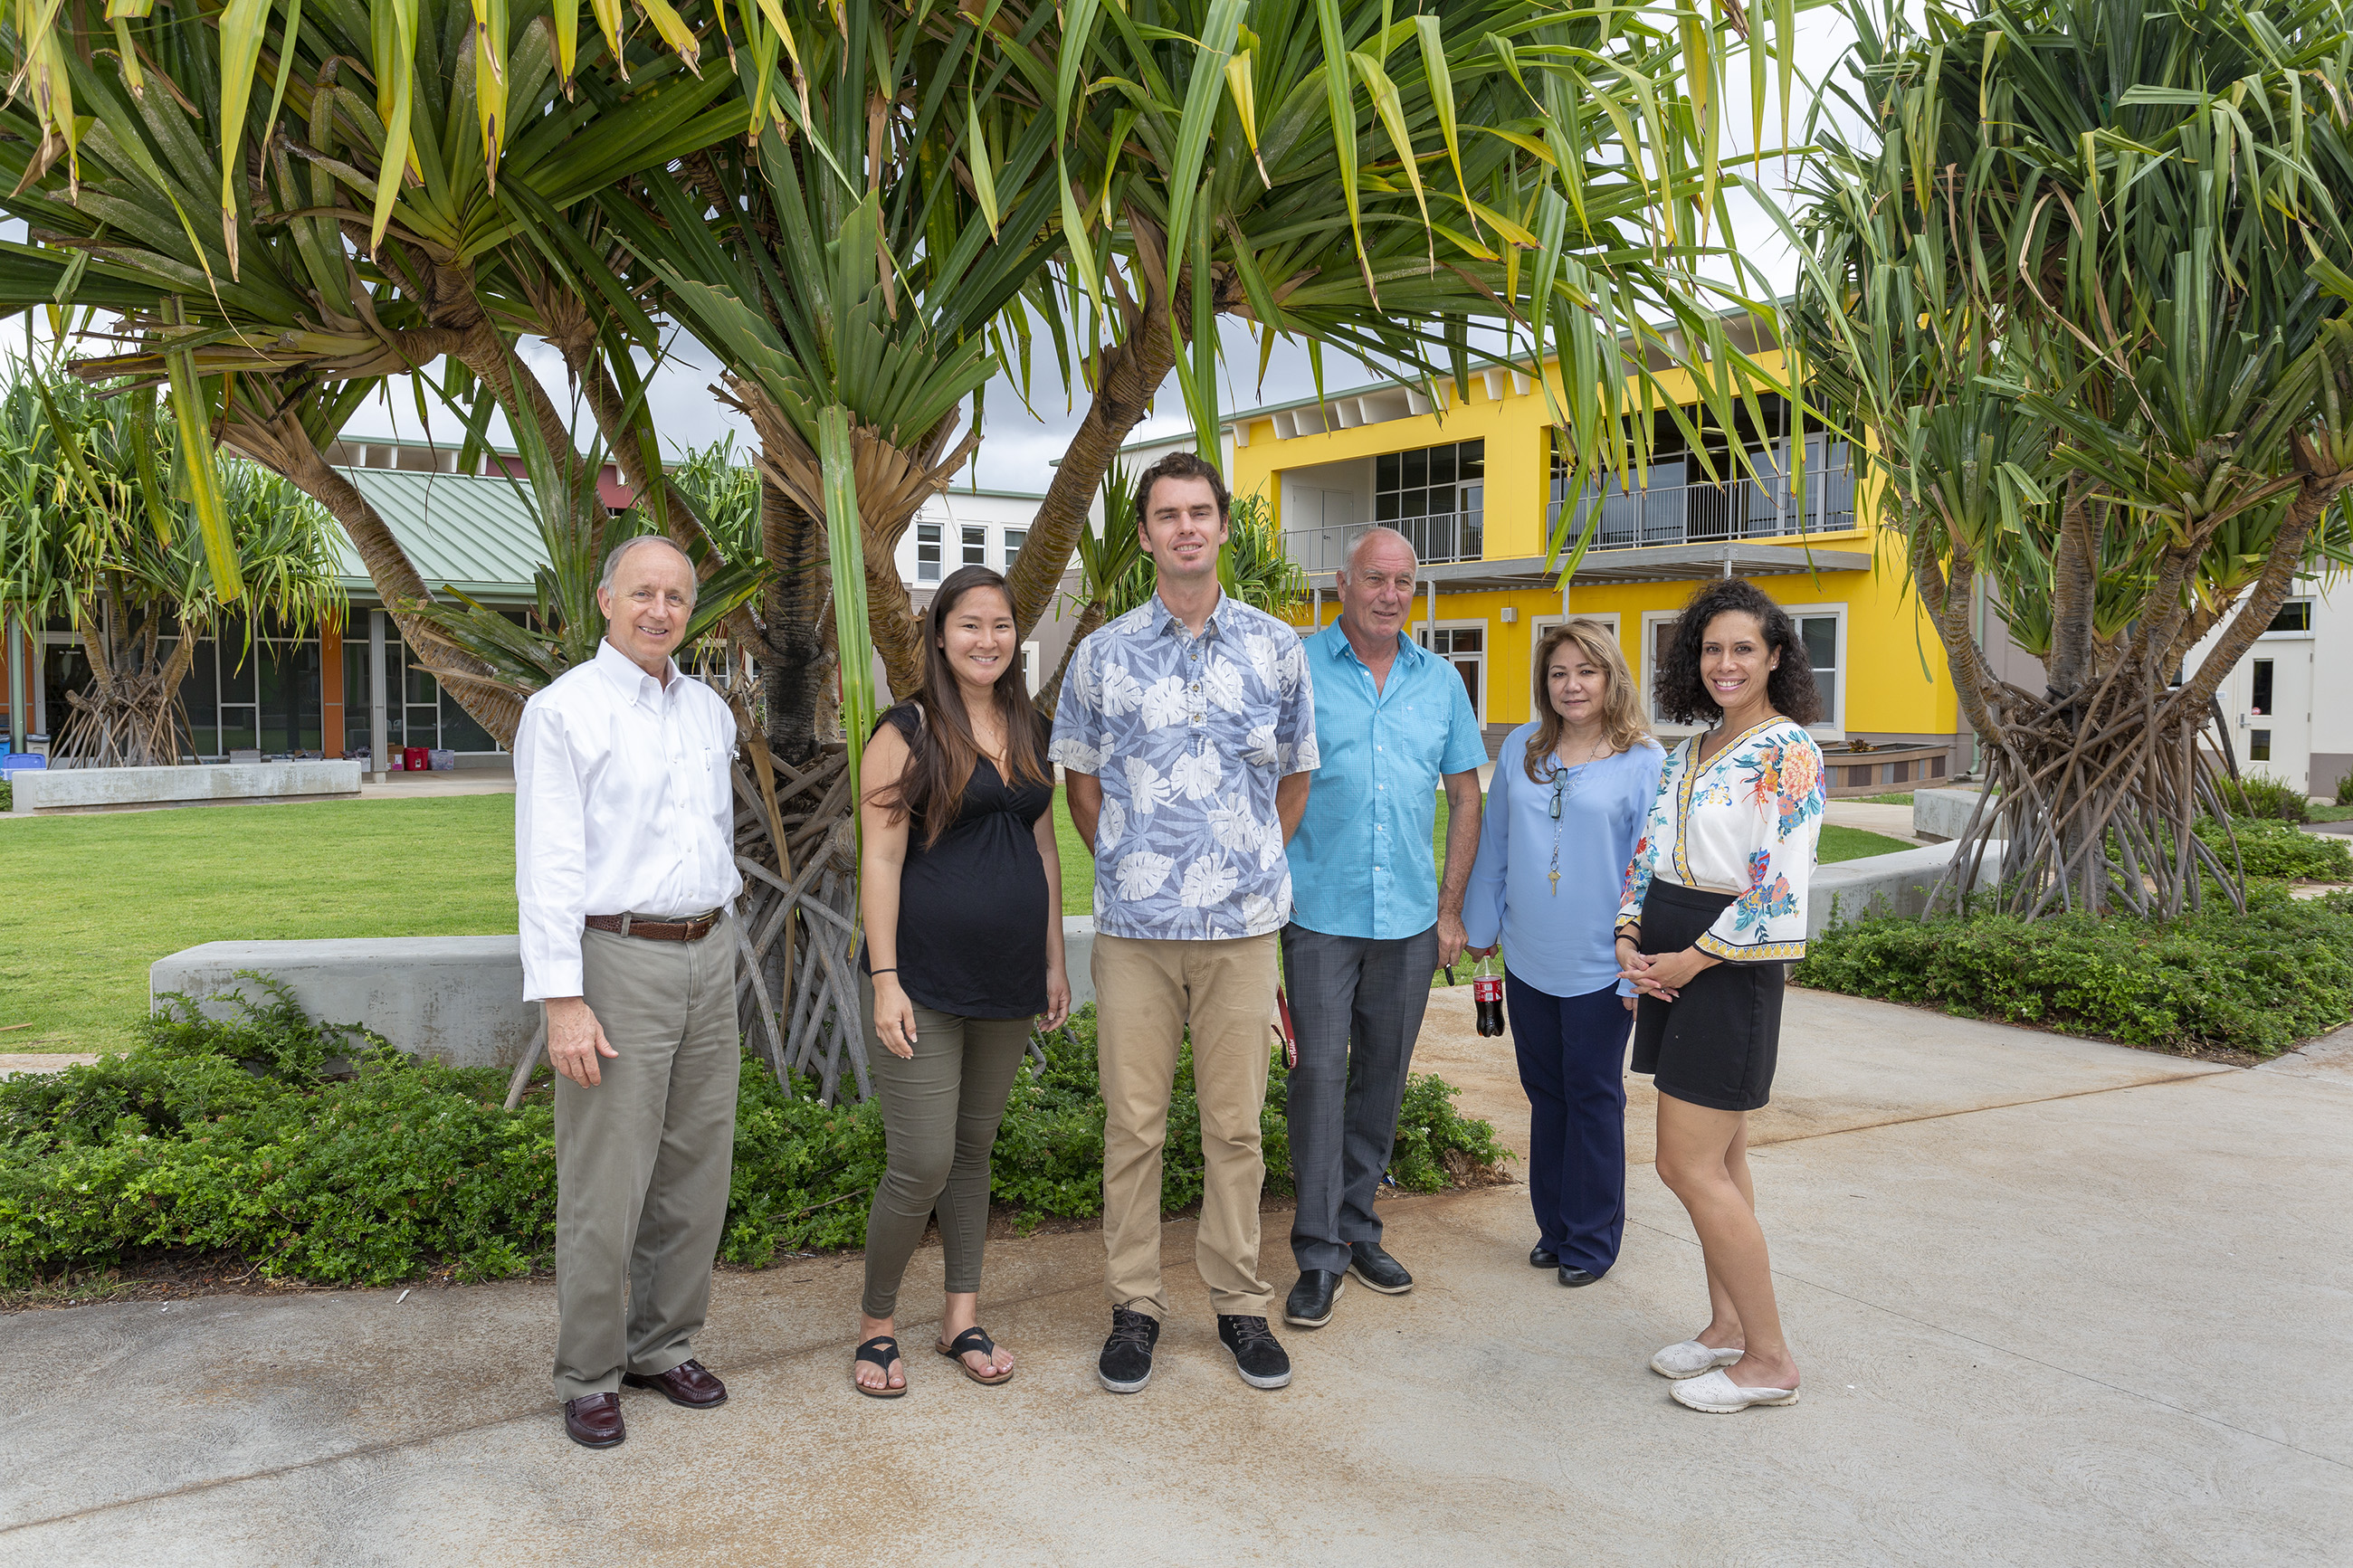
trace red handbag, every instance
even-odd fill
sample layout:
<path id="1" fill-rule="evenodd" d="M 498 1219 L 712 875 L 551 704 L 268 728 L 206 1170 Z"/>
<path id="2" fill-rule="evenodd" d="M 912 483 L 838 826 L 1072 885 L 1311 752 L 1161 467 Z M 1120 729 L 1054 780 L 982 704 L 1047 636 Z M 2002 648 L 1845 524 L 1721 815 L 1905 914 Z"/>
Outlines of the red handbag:
<path id="1" fill-rule="evenodd" d="M 1297 1045 L 1285 990 L 1279 982 L 1276 1002 L 1276 1027 L 1282 1045 L 1283 1060 L 1286 1070 L 1295 1069 L 1298 1063 Z"/>

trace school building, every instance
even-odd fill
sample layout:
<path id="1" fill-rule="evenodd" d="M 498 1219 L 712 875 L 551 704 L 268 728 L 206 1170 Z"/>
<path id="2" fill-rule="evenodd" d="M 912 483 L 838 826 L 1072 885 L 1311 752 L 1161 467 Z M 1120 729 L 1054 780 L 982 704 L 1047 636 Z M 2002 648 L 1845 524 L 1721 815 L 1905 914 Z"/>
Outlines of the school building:
<path id="1" fill-rule="evenodd" d="M 1416 545 L 1425 598 L 1413 635 L 1460 669 L 1493 753 L 1511 729 L 1531 718 L 1534 647 L 1546 631 L 1571 614 L 1612 625 L 1630 665 L 1650 690 L 1667 630 L 1699 580 L 1727 574 L 1750 578 L 1794 616 L 1821 688 L 1823 719 L 1817 726 L 1834 794 L 1862 795 L 1951 776 L 1970 765 L 1970 742 L 1935 630 L 1907 587 L 1901 536 L 1878 526 L 1845 442 L 1794 427 L 1783 399 L 1762 397 L 1762 420 L 1726 430 L 1703 416 L 1688 374 L 1666 373 L 1667 390 L 1691 407 L 1700 451 L 1667 415 L 1656 417 L 1649 471 L 1569 491 L 1538 371 L 1492 369 L 1432 400 L 1420 387 L 1395 382 L 1238 412 L 1224 422 L 1224 453 L 1232 492 L 1269 498 L 1288 553 L 1307 572 L 1312 591 L 1297 619 L 1303 631 L 1337 618 L 1333 576 L 1355 536 L 1376 523 L 1398 529 Z M 1599 510 L 1593 542 L 1565 587 L 1546 547 L 1565 510 L 1579 520 Z M 1129 458 L 1139 466 L 1178 442 L 1136 443 Z M 1733 444 L 1746 449 L 1754 477 L 1733 479 Z M 1799 442 L 1806 454 L 1801 489 L 1790 481 Z M 1652 713 L 1662 737 L 1689 732 Z M 1540 367 L 1558 392 L 1557 366 Z"/>

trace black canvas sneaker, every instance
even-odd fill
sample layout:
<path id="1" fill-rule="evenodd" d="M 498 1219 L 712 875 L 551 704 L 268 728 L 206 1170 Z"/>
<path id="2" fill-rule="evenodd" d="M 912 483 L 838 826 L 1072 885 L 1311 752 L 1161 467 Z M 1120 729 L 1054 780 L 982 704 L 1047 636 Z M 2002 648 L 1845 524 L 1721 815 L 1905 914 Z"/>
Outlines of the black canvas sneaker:
<path id="1" fill-rule="evenodd" d="M 1130 1394 L 1142 1390 L 1151 1378 L 1154 1352 L 1161 1328 L 1160 1321 L 1149 1315 L 1123 1307 L 1113 1309 L 1113 1327 L 1100 1355 L 1098 1372 L 1100 1381 L 1106 1389 L 1116 1394 Z"/>
<path id="2" fill-rule="evenodd" d="M 1237 1369 L 1243 1380 L 1256 1389 L 1277 1389 L 1286 1386 L 1293 1377 L 1291 1364 L 1286 1352 L 1270 1331 L 1264 1317 L 1219 1314 L 1219 1338 L 1235 1356 Z"/>

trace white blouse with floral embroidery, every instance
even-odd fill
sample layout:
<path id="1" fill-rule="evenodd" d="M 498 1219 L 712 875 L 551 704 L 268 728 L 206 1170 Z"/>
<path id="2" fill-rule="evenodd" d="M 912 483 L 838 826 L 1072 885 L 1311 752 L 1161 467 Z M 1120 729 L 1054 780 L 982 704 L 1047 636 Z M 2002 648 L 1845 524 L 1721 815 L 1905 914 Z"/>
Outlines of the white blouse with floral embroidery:
<path id="1" fill-rule="evenodd" d="M 1713 956 L 1730 962 L 1779 962 L 1802 958 L 1806 949 L 1808 890 L 1815 863 L 1826 798 L 1820 747 L 1802 726 L 1778 715 L 1739 734 L 1703 764 L 1697 760 L 1702 736 L 1693 736 L 1669 752 L 1660 788 L 1626 873 L 1618 925 L 1639 925 L 1643 902 L 1654 876 L 1684 887 L 1736 896 L 1693 945 Z"/>

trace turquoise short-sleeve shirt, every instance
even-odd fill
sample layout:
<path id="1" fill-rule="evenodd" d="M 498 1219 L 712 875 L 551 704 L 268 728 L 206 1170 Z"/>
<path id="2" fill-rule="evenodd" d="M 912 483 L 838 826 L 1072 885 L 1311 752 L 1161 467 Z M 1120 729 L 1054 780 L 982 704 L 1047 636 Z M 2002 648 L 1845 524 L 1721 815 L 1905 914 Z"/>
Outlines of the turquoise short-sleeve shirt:
<path id="1" fill-rule="evenodd" d="M 1379 689 L 1337 623 L 1303 640 L 1314 689 L 1314 727 L 1320 756 L 1302 822 L 1289 847 L 1294 921 L 1323 934 L 1388 940 L 1417 935 L 1436 924 L 1439 875 L 1432 846 L 1436 794 L 1443 774 L 1473 771 L 1489 760 L 1463 680 L 1451 665 L 1403 636 L 1385 685 Z"/>

